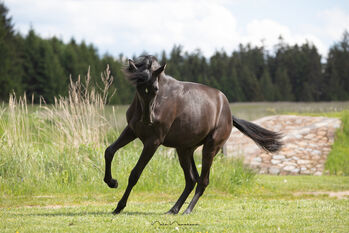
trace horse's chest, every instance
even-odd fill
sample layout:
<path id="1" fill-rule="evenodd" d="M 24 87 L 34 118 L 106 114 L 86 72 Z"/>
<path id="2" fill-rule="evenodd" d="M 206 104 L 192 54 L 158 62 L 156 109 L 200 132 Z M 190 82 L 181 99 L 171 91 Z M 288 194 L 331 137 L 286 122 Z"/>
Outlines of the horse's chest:
<path id="1" fill-rule="evenodd" d="M 144 122 L 138 121 L 136 121 L 129 124 L 132 130 L 133 130 L 137 137 L 141 139 L 141 141 L 144 141 L 150 138 L 156 138 L 157 136 L 157 132 L 155 129 L 154 124 L 145 124 Z"/>

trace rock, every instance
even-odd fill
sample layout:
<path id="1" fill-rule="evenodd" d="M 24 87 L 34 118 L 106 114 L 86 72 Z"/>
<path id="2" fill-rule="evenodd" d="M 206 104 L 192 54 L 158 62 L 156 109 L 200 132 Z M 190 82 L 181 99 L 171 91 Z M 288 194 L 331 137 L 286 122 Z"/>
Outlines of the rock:
<path id="1" fill-rule="evenodd" d="M 269 173 L 272 174 L 274 174 L 275 175 L 280 173 L 280 168 L 276 167 L 270 167 L 269 169 Z"/>
<path id="2" fill-rule="evenodd" d="M 308 143 L 304 141 L 300 141 L 296 143 L 299 144 L 297 145 L 304 147 L 308 145 Z M 303 148 L 302 147 L 302 149 L 303 149 Z"/>
<path id="3" fill-rule="evenodd" d="M 272 159 L 271 162 L 273 164 L 277 164 L 281 163 L 281 161 L 276 159 Z"/>
<path id="4" fill-rule="evenodd" d="M 252 161 L 255 162 L 262 162 L 262 159 L 259 157 L 255 157 L 255 159 L 254 157 Z"/>
<path id="5" fill-rule="evenodd" d="M 294 168 L 296 169 L 292 169 L 291 172 L 294 173 L 299 173 L 300 169 L 298 168 Z"/>
<path id="6" fill-rule="evenodd" d="M 271 158 L 279 160 L 285 159 L 285 156 L 283 155 L 275 155 Z"/>
<path id="7" fill-rule="evenodd" d="M 307 164 L 311 162 L 308 160 L 298 160 L 297 163 L 300 164 Z"/>
<path id="8" fill-rule="evenodd" d="M 284 136 L 282 140 L 284 145 L 282 149 L 276 154 L 267 153 L 259 147 L 249 138 L 245 136 L 234 127 L 227 143 L 227 152 L 228 156 L 235 156 L 244 158 L 245 163 L 255 167 L 260 173 L 281 174 L 315 174 L 320 175 L 324 173 L 324 164 L 331 149 L 334 139 L 336 129 L 340 127 L 341 121 L 335 118 L 279 115 L 281 116 L 270 116 L 259 119 L 253 122 L 263 127 L 275 131 L 280 131 Z"/>
<path id="9" fill-rule="evenodd" d="M 257 158 L 253 158 L 251 162 L 251 165 L 256 166 L 260 165 L 262 161 L 263 160 L 259 157 L 255 157 Z"/>
<path id="10" fill-rule="evenodd" d="M 287 171 L 291 171 L 296 168 L 294 167 L 296 166 L 289 165 L 287 167 L 286 165 L 283 169 L 283 170 Z"/>
<path id="11" fill-rule="evenodd" d="M 304 139 L 312 139 L 316 137 L 316 135 L 311 133 L 312 134 L 309 134 L 305 136 L 304 135 Z"/>
<path id="12" fill-rule="evenodd" d="M 328 133 L 324 130 L 322 130 L 318 132 L 317 135 L 322 136 L 324 136 Z"/>
<path id="13" fill-rule="evenodd" d="M 312 173 L 308 170 L 303 170 L 305 171 L 300 171 L 300 174 L 306 174 L 307 175 Z"/>
<path id="14" fill-rule="evenodd" d="M 290 166 L 295 166 L 296 168 L 297 164 L 298 163 L 290 162 L 285 162 L 282 164 Z"/>

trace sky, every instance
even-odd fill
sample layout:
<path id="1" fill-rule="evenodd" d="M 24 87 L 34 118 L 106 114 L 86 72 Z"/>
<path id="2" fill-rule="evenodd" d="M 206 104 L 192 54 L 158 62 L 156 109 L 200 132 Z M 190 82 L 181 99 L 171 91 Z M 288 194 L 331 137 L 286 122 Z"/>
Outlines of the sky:
<path id="1" fill-rule="evenodd" d="M 237 49 L 240 43 L 245 44 L 249 43 L 259 46 L 264 45 L 267 50 L 272 51 L 281 34 L 287 44 L 302 44 L 307 41 L 315 45 L 322 56 L 326 57 L 329 48 L 336 42 L 340 40 L 344 30 L 349 30 L 349 0 L 339 0 L 239 0 L 133 0 L 6 0 L 5 4 L 9 9 L 9 13 L 17 30 L 25 36 L 31 27 L 41 36 L 45 38 L 55 36 L 66 42 L 73 38 L 78 42 L 84 41 L 95 46 L 101 55 L 107 53 L 117 57 L 121 53 L 128 58 L 146 52 L 150 54 L 159 54 L 164 50 L 168 52 L 176 45 L 182 45 L 185 51 L 192 52 L 198 49 L 207 57 L 211 56 L 217 50 L 224 50 L 229 53 Z"/>

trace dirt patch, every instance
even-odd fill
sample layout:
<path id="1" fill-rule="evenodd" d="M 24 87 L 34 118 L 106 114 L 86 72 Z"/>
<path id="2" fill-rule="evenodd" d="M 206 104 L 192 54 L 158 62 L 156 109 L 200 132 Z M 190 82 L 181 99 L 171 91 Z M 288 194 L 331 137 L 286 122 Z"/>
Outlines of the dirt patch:
<path id="1" fill-rule="evenodd" d="M 330 197 L 334 197 L 338 199 L 349 199 L 349 190 L 347 191 L 341 191 L 337 192 L 329 191 L 323 191 L 305 192 L 300 192 L 294 193 L 295 196 L 308 195 L 312 195 L 316 196 L 321 195 L 328 195 Z"/>

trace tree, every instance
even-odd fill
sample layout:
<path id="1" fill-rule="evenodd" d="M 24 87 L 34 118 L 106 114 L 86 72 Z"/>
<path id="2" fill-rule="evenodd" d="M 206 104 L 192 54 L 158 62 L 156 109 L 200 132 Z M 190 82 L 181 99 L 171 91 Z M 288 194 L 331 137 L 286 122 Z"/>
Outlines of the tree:
<path id="1" fill-rule="evenodd" d="M 349 32 L 345 31 L 342 36 L 342 40 L 338 42 L 332 47 L 331 47 L 329 52 L 328 57 L 327 63 L 325 71 L 325 78 L 326 86 L 323 91 L 324 95 L 327 100 L 345 100 L 349 99 Z"/>
<path id="2" fill-rule="evenodd" d="M 248 69 L 246 65 L 243 65 L 239 75 L 240 75 L 241 85 L 244 95 L 245 96 L 247 101 L 261 101 L 262 99 L 262 95 L 258 80 L 257 79 L 254 73 L 253 73 Z"/>
<path id="3" fill-rule="evenodd" d="M 20 37 L 15 35 L 14 28 L 12 24 L 12 19 L 7 16 L 8 10 L 4 4 L 0 1 L 0 84 L 1 90 L 0 95 L 0 99 L 8 99 L 9 93 L 13 91 L 20 94 L 23 90 L 21 79 L 21 71 L 18 67 L 20 64 L 20 50 L 19 52 Z"/>
<path id="4" fill-rule="evenodd" d="M 36 102 L 39 102 L 39 98 L 43 97 L 46 102 L 51 103 L 54 97 L 59 95 L 63 89 L 67 84 L 67 79 L 60 64 L 58 56 L 53 51 L 53 49 L 49 41 L 43 40 L 35 34 L 34 30 L 31 29 L 24 41 L 24 55 L 22 64 L 23 70 L 23 81 L 28 95 L 34 95 Z"/>
<path id="5" fill-rule="evenodd" d="M 275 92 L 273 83 L 272 83 L 270 75 L 268 69 L 265 69 L 260 80 L 260 85 L 264 100 L 269 101 L 274 101 L 275 99 Z"/>
<path id="6" fill-rule="evenodd" d="M 286 71 L 287 70 L 282 67 L 280 67 L 276 70 L 275 77 L 275 91 L 276 99 L 282 101 L 293 101 L 294 99 L 294 97 L 292 93 L 292 87 L 288 76 Z"/>
<path id="7" fill-rule="evenodd" d="M 230 101 L 237 102 L 241 101 L 245 101 L 245 97 L 239 82 L 238 76 L 236 71 L 235 67 L 232 67 L 231 72 L 231 78 L 229 79 L 229 83 L 228 88 L 229 86 L 231 90 L 231 94 L 228 99 Z"/>

